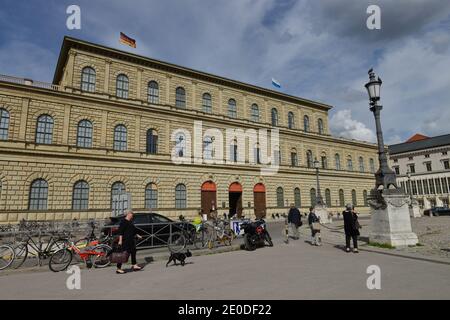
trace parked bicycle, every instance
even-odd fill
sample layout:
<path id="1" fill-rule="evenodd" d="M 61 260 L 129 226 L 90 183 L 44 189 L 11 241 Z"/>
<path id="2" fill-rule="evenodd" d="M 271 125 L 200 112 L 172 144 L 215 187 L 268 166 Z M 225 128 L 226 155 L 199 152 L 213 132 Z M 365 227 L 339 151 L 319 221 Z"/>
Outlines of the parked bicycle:
<path id="1" fill-rule="evenodd" d="M 95 267 L 98 268 L 104 268 L 110 265 L 111 261 L 110 262 L 109 256 L 112 252 L 112 248 L 108 245 L 104 244 L 100 244 L 93 246 L 94 247 L 89 246 L 83 249 L 78 248 L 72 240 L 69 246 L 58 250 L 51 255 L 49 262 L 49 268 L 54 272 L 58 272 L 66 270 L 71 263 L 75 254 L 82 261 L 84 262 L 87 268 Z"/>
<path id="2" fill-rule="evenodd" d="M 180 231 L 174 232 L 169 236 L 168 246 L 169 250 L 173 253 L 177 253 L 183 251 L 187 245 L 193 245 L 196 249 L 200 249 L 206 247 L 209 239 L 208 230 L 206 227 L 204 222 L 201 223 L 198 228 L 191 224 L 187 222 L 183 219 L 182 221 L 184 222 L 181 227 Z"/>
<path id="3" fill-rule="evenodd" d="M 0 270 L 3 270 L 7 268 L 11 265 L 15 258 L 15 253 L 13 247 L 9 245 L 3 244 L 5 245 L 0 245 Z"/>
<path id="4" fill-rule="evenodd" d="M 230 222 L 226 220 L 220 219 L 216 219 L 208 224 L 208 248 L 211 249 L 215 248 L 217 244 L 223 244 L 230 247 L 232 243 L 236 236 L 234 232 L 231 228 Z"/>

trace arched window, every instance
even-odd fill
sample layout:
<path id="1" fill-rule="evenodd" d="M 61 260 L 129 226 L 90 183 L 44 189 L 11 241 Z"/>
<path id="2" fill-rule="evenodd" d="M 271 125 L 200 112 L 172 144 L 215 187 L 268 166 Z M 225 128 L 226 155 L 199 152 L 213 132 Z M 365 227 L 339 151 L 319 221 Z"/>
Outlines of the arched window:
<path id="1" fill-rule="evenodd" d="M 353 206 L 355 206 L 356 208 L 357 204 L 357 200 L 356 191 L 354 189 L 351 191 L 352 197 L 352 202 Z"/>
<path id="2" fill-rule="evenodd" d="M 81 89 L 82 91 L 91 92 L 95 92 L 96 80 L 96 74 L 95 70 L 91 67 L 86 67 L 82 69 L 81 80 Z"/>
<path id="3" fill-rule="evenodd" d="M 72 209 L 75 210 L 86 210 L 88 209 L 89 201 L 89 185 L 86 181 L 82 180 L 76 182 L 73 187 L 72 202 Z"/>
<path id="4" fill-rule="evenodd" d="M 156 184 L 152 183 L 150 183 L 146 186 L 145 191 L 145 208 L 148 209 L 154 209 L 158 208 L 158 192 Z"/>
<path id="5" fill-rule="evenodd" d="M 294 191 L 294 201 L 295 207 L 300 208 L 301 206 L 301 195 L 300 190 L 299 188 L 295 188 Z"/>
<path id="6" fill-rule="evenodd" d="M 305 132 L 309 132 L 310 130 L 310 125 L 309 118 L 306 114 L 304 117 L 304 130 Z"/>
<path id="7" fill-rule="evenodd" d="M 175 147 L 176 153 L 178 157 L 184 157 L 184 156 L 186 153 L 186 138 L 184 134 L 182 133 L 178 133 L 175 138 Z"/>
<path id="8" fill-rule="evenodd" d="M 118 181 L 114 183 L 111 188 L 111 204 L 112 206 L 113 196 L 116 195 L 122 194 L 126 192 L 126 188 L 124 183 L 120 181 Z"/>
<path id="9" fill-rule="evenodd" d="M 368 204 L 368 199 L 367 190 L 363 190 L 363 196 L 364 206 L 366 206 L 367 208 Z"/>
<path id="10" fill-rule="evenodd" d="M 310 191 L 310 195 L 311 205 L 313 208 L 316 204 L 317 200 L 316 196 L 316 192 L 315 188 L 311 188 Z"/>
<path id="11" fill-rule="evenodd" d="M 318 121 L 318 132 L 319 134 L 323 134 L 324 132 L 323 120 L 319 118 Z"/>
<path id="12" fill-rule="evenodd" d="M 344 192 L 341 188 L 339 191 L 339 199 L 340 207 L 345 207 L 345 201 Z"/>
<path id="13" fill-rule="evenodd" d="M 289 112 L 288 115 L 288 128 L 290 129 L 294 129 L 295 127 L 295 118 L 293 112 Z"/>
<path id="14" fill-rule="evenodd" d="M 332 207 L 331 193 L 330 189 L 327 188 L 325 191 L 325 199 L 327 207 Z"/>
<path id="15" fill-rule="evenodd" d="M 5 109 L 1 108 L 0 111 L 0 140 L 7 140 L 8 138 L 8 134 L 10 117 L 9 112 Z"/>
<path id="16" fill-rule="evenodd" d="M 235 162 L 239 161 L 238 160 L 238 147 L 237 140 L 236 138 L 231 142 L 230 147 L 230 161 Z"/>
<path id="17" fill-rule="evenodd" d="M 255 122 L 259 122 L 259 116 L 260 118 L 259 112 L 259 108 L 257 104 L 252 104 L 251 109 L 251 120 Z"/>
<path id="18" fill-rule="evenodd" d="M 77 146 L 79 147 L 88 148 L 92 147 L 92 136 L 93 128 L 92 123 L 88 120 L 82 120 L 78 123 L 77 132 Z"/>
<path id="19" fill-rule="evenodd" d="M 124 125 L 120 124 L 115 127 L 114 132 L 114 147 L 113 145 L 114 150 L 121 151 L 126 151 L 127 149 L 127 129 Z"/>
<path id="20" fill-rule="evenodd" d="M 158 104 L 159 102 L 159 86 L 157 82 L 152 80 L 148 84 L 148 102 L 154 104 Z"/>
<path id="21" fill-rule="evenodd" d="M 281 208 L 284 207 L 284 192 L 282 187 L 278 187 L 276 191 L 277 199 L 277 207 Z"/>
<path id="22" fill-rule="evenodd" d="M 335 156 L 335 169 L 337 170 L 341 170 L 340 155 L 336 153 Z"/>
<path id="23" fill-rule="evenodd" d="M 308 168 L 312 168 L 313 166 L 313 157 L 312 152 L 311 150 L 307 150 L 306 154 L 307 166 Z"/>
<path id="24" fill-rule="evenodd" d="M 152 129 L 148 129 L 146 135 L 146 152 L 149 154 L 157 154 L 158 150 L 158 136 L 156 130 Z"/>
<path id="25" fill-rule="evenodd" d="M 365 172 L 364 164 L 364 160 L 363 157 L 359 157 L 358 161 L 359 163 L 359 171 L 361 172 Z"/>
<path id="26" fill-rule="evenodd" d="M 213 159 L 214 155 L 213 142 L 213 138 L 209 136 L 205 136 L 203 142 L 203 151 L 204 159 Z"/>
<path id="27" fill-rule="evenodd" d="M 29 198 L 29 210 L 46 210 L 47 208 L 48 194 L 48 184 L 46 180 L 42 179 L 37 179 L 32 182 L 30 189 Z"/>
<path id="28" fill-rule="evenodd" d="M 175 208 L 180 209 L 186 208 L 187 207 L 186 198 L 186 186 L 183 184 L 178 184 L 175 189 Z"/>
<path id="29" fill-rule="evenodd" d="M 228 116 L 231 118 L 236 118 L 237 116 L 237 108 L 236 101 L 233 99 L 229 99 L 228 104 Z"/>
<path id="30" fill-rule="evenodd" d="M 327 158 L 325 154 L 324 154 L 322 155 L 321 156 L 321 165 L 323 169 L 327 169 L 328 167 L 328 162 Z"/>
<path id="31" fill-rule="evenodd" d="M 272 126 L 278 126 L 278 113 L 276 109 L 277 108 L 272 108 L 271 111 L 271 122 Z"/>
<path id="32" fill-rule="evenodd" d="M 208 113 L 212 113 L 212 99 L 210 94 L 208 93 L 204 93 L 202 98 L 202 102 L 203 112 Z"/>
<path id="33" fill-rule="evenodd" d="M 291 151 L 291 166 L 296 167 L 298 166 L 298 158 L 296 149 L 293 148 Z"/>
<path id="34" fill-rule="evenodd" d="M 347 159 L 347 170 L 349 171 L 353 171 L 353 165 L 351 156 L 348 156 Z"/>
<path id="35" fill-rule="evenodd" d="M 371 157 L 369 161 L 370 171 L 371 173 L 375 173 L 375 165 L 373 157 L 372 159 Z"/>
<path id="36" fill-rule="evenodd" d="M 126 99 L 128 98 L 129 86 L 129 81 L 127 76 L 123 74 L 121 74 L 117 76 L 116 85 L 116 96 L 120 98 Z"/>
<path id="37" fill-rule="evenodd" d="M 53 126 L 54 125 L 53 118 L 49 115 L 42 115 L 37 118 L 36 136 L 36 143 L 41 144 L 52 144 Z"/>
<path id="38" fill-rule="evenodd" d="M 176 104 L 175 102 L 176 107 L 181 108 L 186 108 L 186 96 L 185 89 L 182 87 L 177 87 L 176 90 Z"/>

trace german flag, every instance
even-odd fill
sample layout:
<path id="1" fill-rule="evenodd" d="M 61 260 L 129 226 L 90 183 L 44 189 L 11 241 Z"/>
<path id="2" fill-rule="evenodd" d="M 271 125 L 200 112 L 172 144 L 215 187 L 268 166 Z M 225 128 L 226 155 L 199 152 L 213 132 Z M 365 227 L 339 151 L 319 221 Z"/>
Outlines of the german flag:
<path id="1" fill-rule="evenodd" d="M 120 32 L 120 42 L 123 44 L 127 45 L 131 47 L 136 48 L 136 41 L 133 39 L 124 34 L 125 33 Z"/>

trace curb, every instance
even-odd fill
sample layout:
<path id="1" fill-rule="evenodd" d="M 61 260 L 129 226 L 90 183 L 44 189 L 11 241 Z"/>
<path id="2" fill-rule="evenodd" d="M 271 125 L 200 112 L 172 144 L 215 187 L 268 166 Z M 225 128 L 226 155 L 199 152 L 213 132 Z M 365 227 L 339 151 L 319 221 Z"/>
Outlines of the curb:
<path id="1" fill-rule="evenodd" d="M 241 244 L 234 244 L 230 246 L 223 246 L 212 249 L 206 249 L 192 250 L 192 256 L 198 256 L 211 255 L 241 250 Z M 37 273 L 50 271 L 46 262 L 42 266 L 14 269 L 8 269 L 0 271 L 0 277 L 5 276 L 24 273 Z M 144 253 L 143 251 L 139 252 L 138 250 L 137 255 L 137 259 L 140 259 L 146 261 L 146 263 L 158 261 L 168 260 L 170 254 L 168 251 L 152 252 Z M 83 263 L 76 263 L 81 269 L 87 269 L 86 265 Z M 109 267 L 114 266 L 112 263 Z"/>

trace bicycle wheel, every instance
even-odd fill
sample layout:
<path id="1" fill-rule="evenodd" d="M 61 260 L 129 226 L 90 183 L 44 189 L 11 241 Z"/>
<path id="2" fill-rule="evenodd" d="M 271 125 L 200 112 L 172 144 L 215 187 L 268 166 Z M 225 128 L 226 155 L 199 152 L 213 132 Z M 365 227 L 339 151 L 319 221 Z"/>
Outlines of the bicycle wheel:
<path id="1" fill-rule="evenodd" d="M 173 253 L 177 253 L 182 251 L 186 246 L 186 239 L 184 235 L 180 232 L 175 232 L 169 237 L 168 246 L 169 250 Z"/>
<path id="2" fill-rule="evenodd" d="M 97 253 L 96 254 L 92 256 L 92 262 L 94 267 L 99 268 L 104 268 L 110 265 L 111 261 L 110 262 L 109 256 L 112 252 L 112 248 L 109 246 L 105 244 L 101 244 L 96 246 L 91 250 Z"/>
<path id="3" fill-rule="evenodd" d="M 14 247 L 15 254 L 15 258 L 12 266 L 15 270 L 16 269 L 22 266 L 26 260 L 28 256 L 28 247 L 27 243 L 21 243 Z"/>
<path id="4" fill-rule="evenodd" d="M 205 230 L 200 230 L 199 232 L 195 233 L 193 243 L 194 241 L 194 247 L 197 249 L 202 249 L 206 247 L 208 238 L 207 231 Z"/>
<path id="5" fill-rule="evenodd" d="M 49 263 L 49 267 L 51 271 L 56 272 L 63 271 L 67 269 L 71 262 L 73 257 L 73 255 L 72 251 L 66 248 L 62 248 L 64 249 L 60 249 L 53 253 L 53 254 L 50 258 Z"/>
<path id="6" fill-rule="evenodd" d="M 0 248 L 0 270 L 2 270 L 8 268 L 12 263 L 14 261 L 15 255 L 14 249 L 11 246 L 7 245 L 1 245 Z"/>
<path id="7" fill-rule="evenodd" d="M 69 247 L 70 243 L 68 239 L 63 238 L 59 238 L 59 239 L 54 240 L 48 250 L 50 254 L 52 254 L 58 250 L 63 249 Z"/>

